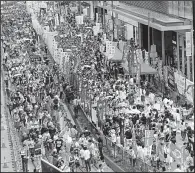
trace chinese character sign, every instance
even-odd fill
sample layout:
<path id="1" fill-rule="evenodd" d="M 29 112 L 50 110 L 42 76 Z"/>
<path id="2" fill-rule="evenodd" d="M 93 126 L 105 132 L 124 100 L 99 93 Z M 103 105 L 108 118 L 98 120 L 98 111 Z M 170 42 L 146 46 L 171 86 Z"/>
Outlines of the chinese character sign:
<path id="1" fill-rule="evenodd" d="M 145 146 L 149 147 L 150 146 L 153 144 L 154 136 L 154 131 L 152 130 L 145 130 Z"/>

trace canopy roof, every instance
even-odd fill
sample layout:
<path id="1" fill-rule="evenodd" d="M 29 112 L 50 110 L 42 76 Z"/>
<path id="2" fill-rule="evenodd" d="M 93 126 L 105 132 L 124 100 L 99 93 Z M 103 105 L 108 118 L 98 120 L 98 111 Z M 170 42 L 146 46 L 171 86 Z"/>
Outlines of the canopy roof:
<path id="1" fill-rule="evenodd" d="M 158 72 L 156 70 L 149 65 L 145 63 L 141 63 L 141 75 L 150 74 L 155 74 Z M 128 71 L 128 65 L 127 61 L 123 63 L 122 66 L 125 70 L 125 74 L 126 72 L 128 74 L 129 69 Z M 133 75 L 137 74 L 136 69 L 137 68 L 133 68 L 132 71 Z"/>

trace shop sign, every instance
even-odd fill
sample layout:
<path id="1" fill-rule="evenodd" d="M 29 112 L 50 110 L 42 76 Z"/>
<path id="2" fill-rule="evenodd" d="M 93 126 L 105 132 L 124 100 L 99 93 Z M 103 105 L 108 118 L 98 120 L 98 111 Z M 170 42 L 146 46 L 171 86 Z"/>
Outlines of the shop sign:
<path id="1" fill-rule="evenodd" d="M 178 91 L 180 94 L 184 94 L 185 88 L 185 77 L 184 77 L 177 72 L 174 73 L 175 81 L 175 82 L 177 86 Z"/>
<path id="2" fill-rule="evenodd" d="M 172 88 L 170 89 L 175 89 L 175 84 L 174 73 L 171 67 L 167 66 L 167 81 L 168 87 Z"/>
<path id="3" fill-rule="evenodd" d="M 185 95 L 188 101 L 191 101 L 189 102 L 193 103 L 194 97 L 194 83 L 191 81 L 187 79 L 186 80 L 186 90 Z"/>
<path id="4" fill-rule="evenodd" d="M 153 144 L 154 136 L 154 130 L 145 130 L 145 146 L 149 147 L 150 146 Z"/>
<path id="5" fill-rule="evenodd" d="M 191 32 L 186 32 L 186 56 L 191 56 L 192 54 L 192 50 L 191 37 Z"/>
<path id="6" fill-rule="evenodd" d="M 138 27 L 138 22 L 126 17 L 119 14 L 118 15 L 118 19 L 120 19 L 120 20 L 130 24 L 134 26 Z"/>

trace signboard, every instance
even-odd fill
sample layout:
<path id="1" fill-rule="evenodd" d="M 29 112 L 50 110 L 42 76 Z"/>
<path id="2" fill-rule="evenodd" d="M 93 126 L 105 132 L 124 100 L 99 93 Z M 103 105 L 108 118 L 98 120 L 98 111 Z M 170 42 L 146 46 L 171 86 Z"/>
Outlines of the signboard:
<path id="1" fill-rule="evenodd" d="M 83 9 L 83 13 L 86 17 L 88 13 L 87 12 L 87 8 L 85 8 Z"/>
<path id="2" fill-rule="evenodd" d="M 109 53 L 109 51 L 112 46 L 112 41 L 108 41 L 107 39 L 106 44 L 106 53 Z"/>
<path id="3" fill-rule="evenodd" d="M 115 52 L 115 46 L 110 46 L 110 48 L 108 50 L 108 59 L 110 59 L 114 56 Z"/>
<path id="4" fill-rule="evenodd" d="M 83 16 L 76 16 L 75 19 L 77 24 L 83 24 Z"/>
<path id="5" fill-rule="evenodd" d="M 145 146 L 149 147 L 150 146 L 153 144 L 154 136 L 154 130 L 145 130 Z"/>
<path id="6" fill-rule="evenodd" d="M 168 87 L 172 88 L 170 89 L 175 89 L 175 83 L 174 72 L 171 67 L 167 66 L 167 81 Z"/>
<path id="7" fill-rule="evenodd" d="M 191 32 L 186 32 L 186 56 L 192 56 L 192 39 L 191 36 L 192 38 Z"/>
<path id="8" fill-rule="evenodd" d="M 93 26 L 93 31 L 95 36 L 97 36 L 99 31 L 99 26 Z"/>
<path id="9" fill-rule="evenodd" d="M 174 73 L 175 81 L 175 82 L 177 86 L 177 88 L 180 94 L 184 94 L 185 88 L 185 77 L 184 77 L 177 72 Z"/>
<path id="10" fill-rule="evenodd" d="M 63 171 L 62 171 L 56 167 L 52 164 L 51 164 L 47 161 L 43 159 L 41 159 L 41 164 L 42 172 L 48 172 L 46 173 L 51 172 L 65 172 Z"/>
<path id="11" fill-rule="evenodd" d="M 193 103 L 194 97 L 194 83 L 191 81 L 187 79 L 186 80 L 186 92 L 185 93 L 187 100 L 191 102 L 192 103 Z"/>

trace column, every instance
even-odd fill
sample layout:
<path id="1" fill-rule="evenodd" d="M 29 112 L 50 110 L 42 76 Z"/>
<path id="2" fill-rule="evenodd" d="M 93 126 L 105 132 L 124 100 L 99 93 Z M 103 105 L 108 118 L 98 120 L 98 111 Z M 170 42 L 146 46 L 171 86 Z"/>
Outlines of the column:
<path id="1" fill-rule="evenodd" d="M 93 21 L 94 19 L 94 10 L 93 1 L 90 1 L 90 17 Z"/>
<path id="2" fill-rule="evenodd" d="M 141 25 L 142 24 L 138 23 L 138 27 L 137 34 L 138 32 L 137 37 L 137 43 L 139 44 L 140 48 L 142 47 L 141 40 Z"/>
<path id="3" fill-rule="evenodd" d="M 162 64 L 164 67 L 165 63 L 165 48 L 164 43 L 165 45 L 164 36 L 164 31 L 161 32 L 162 42 Z"/>
<path id="4" fill-rule="evenodd" d="M 190 58 L 193 58 L 191 56 L 187 56 L 187 78 L 190 80 L 191 79 L 190 74 Z"/>
<path id="5" fill-rule="evenodd" d="M 193 32 L 193 27 L 191 33 L 192 31 L 192 80 L 194 83 L 194 45 Z M 194 3 L 194 2 L 193 1 L 193 3 Z"/>
<path id="6" fill-rule="evenodd" d="M 180 68 L 180 63 L 179 50 L 179 34 L 177 32 L 177 67 L 178 71 L 182 70 Z"/>
<path id="7" fill-rule="evenodd" d="M 182 50 L 182 73 L 185 74 L 185 63 L 184 50 L 184 38 L 185 37 L 181 36 Z"/>

